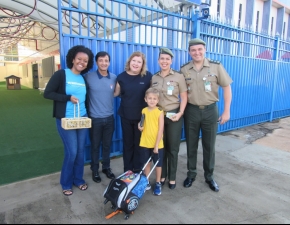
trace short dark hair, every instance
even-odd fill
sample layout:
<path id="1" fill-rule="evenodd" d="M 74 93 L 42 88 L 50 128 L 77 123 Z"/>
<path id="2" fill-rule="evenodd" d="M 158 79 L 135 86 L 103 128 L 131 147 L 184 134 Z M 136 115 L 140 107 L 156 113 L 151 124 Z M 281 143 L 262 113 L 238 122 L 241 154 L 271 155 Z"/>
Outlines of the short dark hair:
<path id="1" fill-rule="evenodd" d="M 108 53 L 104 51 L 101 51 L 97 53 L 95 57 L 95 59 L 96 63 L 99 57 L 103 57 L 108 56 L 110 62 L 110 57 L 109 53 Z"/>
<path id="2" fill-rule="evenodd" d="M 85 74 L 93 67 L 94 63 L 94 56 L 91 50 L 83 45 L 76 45 L 69 49 L 69 50 L 66 56 L 66 63 L 68 68 L 71 69 L 73 66 L 73 61 L 78 53 L 82 52 L 83 53 L 87 54 L 89 58 L 87 66 L 87 68 L 82 71 L 81 70 L 81 74 Z"/>

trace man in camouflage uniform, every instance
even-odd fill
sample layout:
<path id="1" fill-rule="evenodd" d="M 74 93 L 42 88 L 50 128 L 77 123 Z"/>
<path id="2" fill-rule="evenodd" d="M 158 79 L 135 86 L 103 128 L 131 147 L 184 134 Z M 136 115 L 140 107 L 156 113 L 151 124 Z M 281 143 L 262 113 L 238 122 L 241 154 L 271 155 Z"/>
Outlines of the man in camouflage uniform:
<path id="1" fill-rule="evenodd" d="M 220 62 L 205 58 L 206 44 L 203 40 L 196 38 L 189 41 L 189 45 L 188 49 L 192 60 L 181 67 L 181 72 L 185 77 L 188 90 L 188 102 L 184 114 L 184 120 L 187 150 L 187 169 L 188 167 L 187 177 L 184 182 L 184 187 L 189 188 L 195 180 L 197 173 L 196 167 L 197 161 L 197 154 L 200 132 L 201 130 L 201 135 L 203 151 L 203 165 L 205 181 L 209 186 L 211 190 L 218 192 L 219 191 L 219 187 L 215 181 L 213 175 L 215 163 L 215 147 L 217 128 L 219 122 L 221 126 L 230 119 L 230 108 L 232 96 L 231 87 L 232 80 Z M 218 91 L 220 85 L 223 89 L 224 105 L 224 112 L 219 116 L 218 108 L 216 104 L 219 100 Z"/>

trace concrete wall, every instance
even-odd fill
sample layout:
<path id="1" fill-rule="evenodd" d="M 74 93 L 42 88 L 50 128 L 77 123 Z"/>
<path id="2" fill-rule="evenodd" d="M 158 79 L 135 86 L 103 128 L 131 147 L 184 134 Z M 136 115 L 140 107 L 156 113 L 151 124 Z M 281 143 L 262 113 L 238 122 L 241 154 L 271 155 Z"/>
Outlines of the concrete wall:
<path id="1" fill-rule="evenodd" d="M 12 75 L 13 75 L 17 76 L 22 77 L 22 73 L 20 74 L 19 68 L 18 64 L 12 63 L 5 63 L 5 66 L 0 66 L 0 81 L 6 81 L 5 77 Z"/>

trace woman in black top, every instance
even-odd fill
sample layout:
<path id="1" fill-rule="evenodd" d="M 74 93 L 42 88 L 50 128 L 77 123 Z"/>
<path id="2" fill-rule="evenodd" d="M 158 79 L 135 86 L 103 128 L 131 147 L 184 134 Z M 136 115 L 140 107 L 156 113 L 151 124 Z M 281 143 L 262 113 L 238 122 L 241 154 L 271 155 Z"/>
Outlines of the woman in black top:
<path id="1" fill-rule="evenodd" d="M 146 59 L 144 53 L 138 52 L 133 52 L 127 61 L 125 67 L 125 71 L 117 76 L 117 80 L 116 91 L 120 94 L 121 100 L 120 106 L 118 112 L 121 118 L 122 131 L 123 135 L 123 155 L 124 171 L 131 170 L 135 172 L 141 171 L 143 165 L 140 159 L 140 149 L 139 145 L 140 141 L 141 133 L 138 128 L 138 123 L 140 122 L 141 114 L 142 109 L 147 106 L 144 98 L 146 90 L 150 87 L 151 83 L 152 75 L 149 71 L 146 70 Z"/>

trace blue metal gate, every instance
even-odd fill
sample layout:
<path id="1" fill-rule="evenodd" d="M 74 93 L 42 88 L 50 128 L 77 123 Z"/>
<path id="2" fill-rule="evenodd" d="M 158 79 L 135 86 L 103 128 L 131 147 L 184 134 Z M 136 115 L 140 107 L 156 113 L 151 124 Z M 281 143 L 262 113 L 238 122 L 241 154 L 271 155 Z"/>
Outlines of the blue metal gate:
<path id="1" fill-rule="evenodd" d="M 226 124 L 218 127 L 218 133 L 268 121 L 290 115 L 290 103 L 289 99 L 290 93 L 290 81 L 289 77 L 290 71 L 290 43 L 279 38 L 257 33 L 223 24 L 218 21 L 204 20 L 200 18 L 200 13 L 192 7 L 179 7 L 176 1 L 168 1 L 166 6 L 155 0 L 101 0 L 97 1 L 91 0 L 58 0 L 59 35 L 61 64 L 62 68 L 66 67 L 65 57 L 67 52 L 72 46 L 80 44 L 90 48 L 95 55 L 98 51 L 107 51 L 111 56 L 111 63 L 109 70 L 117 75 L 123 71 L 127 58 L 135 51 L 141 51 L 146 55 L 148 70 L 153 74 L 159 70 L 158 61 L 159 47 L 169 47 L 175 55 L 172 69 L 179 70 L 182 65 L 190 60 L 187 50 L 188 41 L 192 38 L 199 37 L 207 41 L 207 57 L 216 60 L 220 60 L 234 81 L 232 85 L 233 97 L 231 109 L 231 120 Z M 116 128 L 113 136 L 111 156 L 117 156 L 122 154 L 122 134 L 120 120 L 117 111 L 120 102 L 119 98 L 115 98 L 115 108 Z M 86 162 L 90 161 L 90 141 L 88 136 L 87 143 Z M 222 111 L 223 99 L 220 97 L 219 110 Z M 186 138 L 183 131 L 182 139 Z M 222 97 L 222 88 L 219 93 Z"/>
<path id="2" fill-rule="evenodd" d="M 159 70 L 158 60 L 159 50 L 160 47 L 169 47 L 175 55 L 174 62 L 172 68 L 179 70 L 180 66 L 188 61 L 187 44 L 192 36 L 192 21 L 190 18 L 190 7 L 182 12 L 175 4 L 179 2 L 169 1 L 173 4 L 166 7 L 158 1 L 148 0 L 136 1 L 138 0 L 127 1 L 119 0 L 109 1 L 105 0 L 101 1 L 83 0 L 74 1 L 70 0 L 68 1 L 58 0 L 59 35 L 61 64 L 62 69 L 66 67 L 65 57 L 67 52 L 72 46 L 80 44 L 90 48 L 95 55 L 99 51 L 107 51 L 111 56 L 111 63 L 109 70 L 117 75 L 124 71 L 126 61 L 133 51 L 141 51 L 146 55 L 148 70 L 153 74 Z M 111 156 L 122 155 L 122 135 L 120 118 L 117 114 L 117 110 L 119 106 L 120 98 L 115 98 L 115 112 L 116 124 L 112 142 Z M 90 141 L 88 136 L 87 143 L 86 161 L 90 161 Z M 184 140 L 184 133 L 182 137 Z"/>
<path id="3" fill-rule="evenodd" d="M 290 116 L 290 89 L 288 88 L 290 84 L 290 65 L 289 61 L 290 57 L 290 43 L 280 39 L 278 36 L 272 37 L 264 34 L 260 34 L 247 30 L 234 27 L 214 21 L 206 20 L 195 22 L 195 34 L 207 42 L 207 56 L 213 59 L 220 60 L 223 64 L 233 80 L 232 88 L 233 96 L 231 108 L 231 120 L 223 126 L 219 126 L 219 132 L 231 130 L 280 118 Z M 223 99 L 221 98 L 219 104 L 220 111 L 222 105 Z"/>

